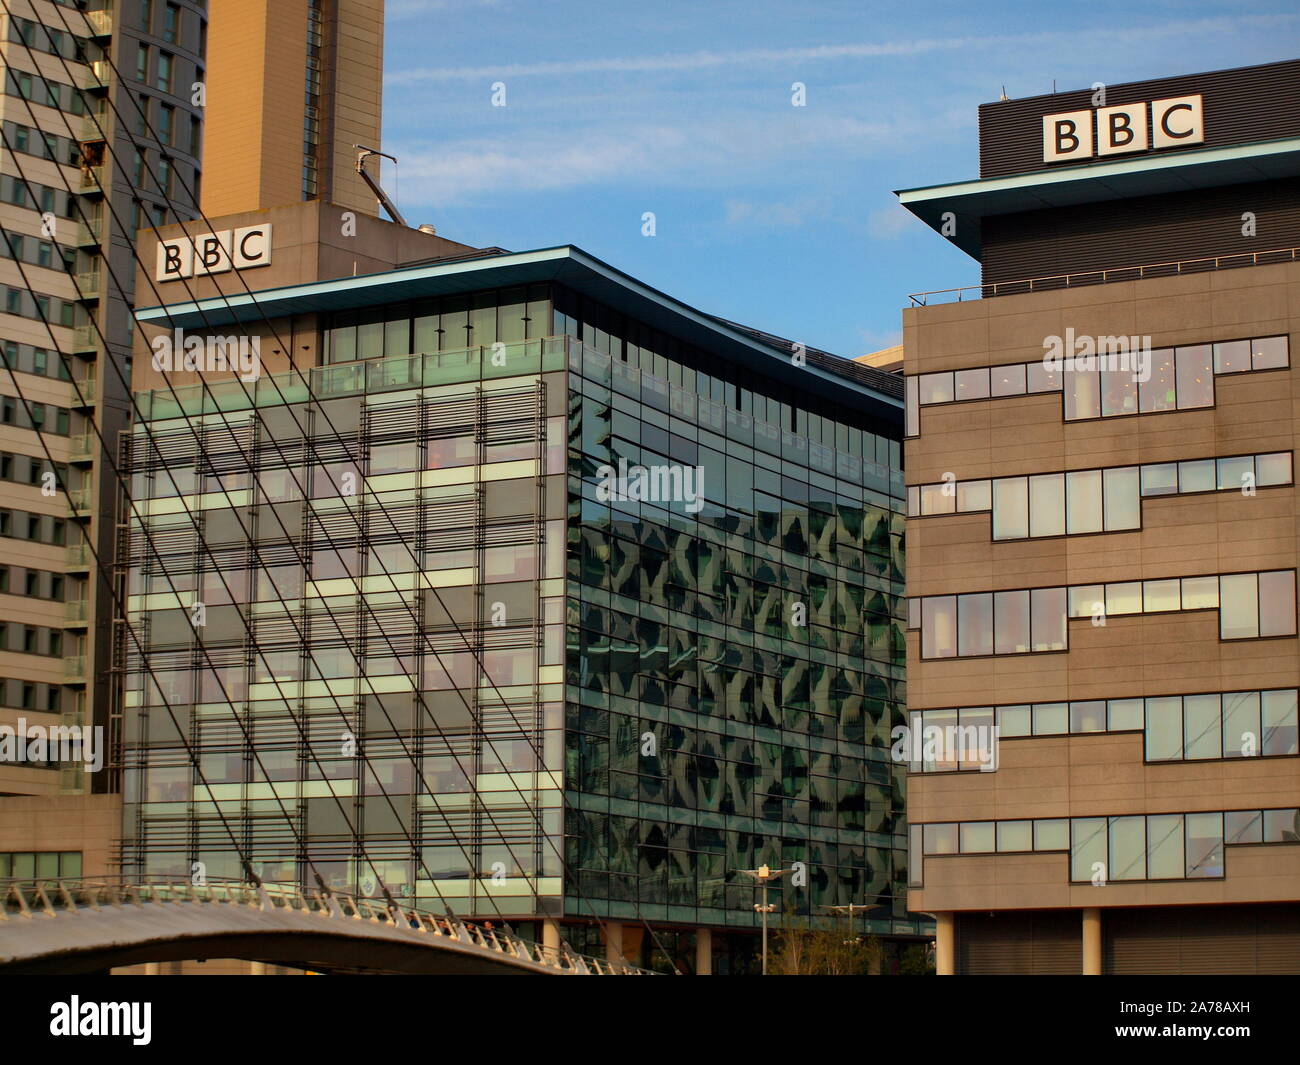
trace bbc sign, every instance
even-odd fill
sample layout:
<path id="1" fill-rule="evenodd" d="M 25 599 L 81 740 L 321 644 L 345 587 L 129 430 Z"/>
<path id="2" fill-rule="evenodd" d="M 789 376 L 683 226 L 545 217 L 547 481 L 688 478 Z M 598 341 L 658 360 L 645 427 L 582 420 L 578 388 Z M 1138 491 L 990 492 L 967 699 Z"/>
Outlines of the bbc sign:
<path id="1" fill-rule="evenodd" d="M 1049 163 L 1087 159 L 1095 155 L 1110 156 L 1153 149 L 1157 150 L 1204 142 L 1204 130 L 1202 96 L 1196 95 L 1141 103 L 1100 108 L 1095 112 L 1086 110 L 1043 116 L 1043 161 Z"/>
<path id="2" fill-rule="evenodd" d="M 271 261 L 272 224 L 263 224 L 187 237 L 160 241 L 157 248 L 156 280 L 160 282 L 171 281 L 269 265 Z"/>

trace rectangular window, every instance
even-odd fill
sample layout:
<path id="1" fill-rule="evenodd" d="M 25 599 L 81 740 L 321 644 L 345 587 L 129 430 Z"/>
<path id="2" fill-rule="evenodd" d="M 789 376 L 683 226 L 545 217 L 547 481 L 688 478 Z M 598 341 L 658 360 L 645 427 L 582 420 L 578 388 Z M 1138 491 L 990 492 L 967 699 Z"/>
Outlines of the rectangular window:
<path id="1" fill-rule="evenodd" d="M 1256 370 L 1282 368 L 1289 366 L 1288 336 L 1276 336 L 1267 338 L 1260 338 L 1251 342 L 1252 354 L 1252 360 L 1251 369 Z"/>
<path id="2" fill-rule="evenodd" d="M 1152 880 L 1165 879 L 1180 879 L 1184 876 L 1185 864 L 1183 845 L 1184 841 L 1184 827 L 1182 814 L 1162 814 L 1147 816 L 1147 878 Z"/>
<path id="3" fill-rule="evenodd" d="M 985 368 L 955 371 L 955 400 L 963 400 L 984 399 L 989 397 L 990 379 L 989 370 Z"/>
<path id="4" fill-rule="evenodd" d="M 1108 879 L 1112 881 L 1142 880 L 1146 878 L 1146 816 L 1141 816 L 1109 817 L 1109 858 Z"/>
<path id="5" fill-rule="evenodd" d="M 1100 417 L 1101 405 L 1099 388 L 1100 378 L 1097 372 L 1084 372 L 1074 371 L 1065 375 L 1067 379 L 1064 384 L 1065 400 L 1065 420 L 1076 420 Z"/>
<path id="6" fill-rule="evenodd" d="M 996 397 L 1023 395 L 1026 390 L 1026 373 L 1024 364 L 1018 364 L 1009 366 L 996 367 L 991 370 L 991 396 Z"/>
<path id="7" fill-rule="evenodd" d="M 1185 814 L 1186 877 L 1191 878 L 1221 877 L 1223 873 L 1223 817 L 1221 812 Z"/>
<path id="8" fill-rule="evenodd" d="M 1297 725 L 1297 693 L 1295 689 L 1263 692 L 1261 700 L 1262 742 L 1259 749 L 1263 755 L 1293 755 L 1299 753 Z"/>
<path id="9" fill-rule="evenodd" d="M 174 58 L 171 54 L 159 51 L 157 72 L 154 84 L 154 88 L 170 93 L 172 89 L 172 79 Z"/>
<path id="10" fill-rule="evenodd" d="M 1213 345 L 1213 366 L 1215 374 L 1228 374 L 1249 371 L 1251 367 L 1251 342 L 1247 340 L 1218 342 Z"/>
<path id="11" fill-rule="evenodd" d="M 1031 629 L 1034 652 L 1063 651 L 1067 647 L 1066 589 L 1062 588 L 1033 589 L 1031 595 Z"/>
<path id="12" fill-rule="evenodd" d="M 1064 535 L 1065 530 L 1064 476 L 1060 474 L 1030 476 L 1029 481 L 1029 501 L 1030 537 L 1036 537 Z"/>
<path id="13" fill-rule="evenodd" d="M 1070 534 L 1079 534 L 1099 532 L 1103 530 L 1103 509 L 1102 470 L 1070 472 L 1066 476 L 1067 499 L 1066 503 L 1067 525 L 1066 531 Z"/>
<path id="14" fill-rule="evenodd" d="M 1172 410 L 1176 408 L 1174 349 L 1158 349 L 1150 352 L 1151 370 L 1148 380 L 1139 383 L 1140 412 L 1145 413 Z"/>
<path id="15" fill-rule="evenodd" d="M 1127 369 L 1108 369 L 1101 372 L 1101 411 L 1103 416 L 1119 416 L 1138 413 L 1138 386 L 1132 371 Z"/>
<path id="16" fill-rule="evenodd" d="M 920 378 L 919 402 L 923 405 L 951 402 L 954 397 L 954 388 L 953 373 L 924 374 Z"/>
<path id="17" fill-rule="evenodd" d="M 1213 491 L 1217 488 L 1215 460 L 1180 461 L 1177 465 L 1177 482 L 1179 494 Z"/>
<path id="18" fill-rule="evenodd" d="M 1146 704 L 1145 759 L 1150 762 L 1180 760 L 1183 756 L 1182 700 L 1177 696 L 1147 698 Z"/>
<path id="19" fill-rule="evenodd" d="M 995 592 L 994 599 L 994 616 L 996 627 L 995 654 L 1017 654 L 1030 652 L 1030 596 L 1028 591 Z"/>
<path id="20" fill-rule="evenodd" d="M 1103 471 L 1105 530 L 1111 531 L 1141 528 L 1141 510 L 1138 467 L 1122 467 Z"/>
<path id="21" fill-rule="evenodd" d="M 1180 347 L 1175 350 L 1176 368 L 1176 396 L 1178 409 L 1190 409 L 1214 406 L 1213 358 L 1210 344 L 1187 347 Z"/>
<path id="22" fill-rule="evenodd" d="M 1108 818 L 1075 818 L 1070 821 L 1070 879 L 1076 882 L 1089 882 L 1098 871 L 1109 877 L 1107 865 L 1107 836 Z"/>
<path id="23" fill-rule="evenodd" d="M 1260 612 L 1259 633 L 1261 637 L 1285 636 L 1296 635 L 1296 606 L 1295 575 L 1293 571 L 1271 571 L 1258 574 Z"/>
<path id="24" fill-rule="evenodd" d="M 980 656 L 993 654 L 993 597 L 991 593 L 978 593 L 958 596 L 958 656 Z"/>
<path id="25" fill-rule="evenodd" d="M 1025 477 L 997 479 L 993 481 L 993 540 L 1023 539 L 1029 535 L 1028 481 Z"/>
<path id="26" fill-rule="evenodd" d="M 1220 634 L 1222 639 L 1257 638 L 1260 634 L 1258 575 L 1253 573 L 1224 575 L 1219 578 L 1220 592 Z"/>
<path id="27" fill-rule="evenodd" d="M 922 657 L 927 658 L 941 658 L 954 657 L 956 653 L 956 596 L 935 596 L 922 599 Z"/>
<path id="28" fill-rule="evenodd" d="M 1222 757 L 1222 710 L 1218 694 L 1186 696 L 1183 701 L 1184 745 L 1183 757 L 1187 759 L 1216 759 Z"/>
<path id="29" fill-rule="evenodd" d="M 1223 752 L 1225 757 L 1235 757 L 1257 755 L 1262 752 L 1261 733 L 1261 697 L 1259 692 L 1240 692 L 1224 695 L 1222 699 L 1223 715 L 1222 725 L 1223 737 Z M 1265 735 L 1263 744 L 1268 743 Z"/>
<path id="30" fill-rule="evenodd" d="M 991 483 L 987 480 L 960 482 L 957 487 L 957 511 L 962 512 L 974 512 L 987 511 L 991 509 Z"/>

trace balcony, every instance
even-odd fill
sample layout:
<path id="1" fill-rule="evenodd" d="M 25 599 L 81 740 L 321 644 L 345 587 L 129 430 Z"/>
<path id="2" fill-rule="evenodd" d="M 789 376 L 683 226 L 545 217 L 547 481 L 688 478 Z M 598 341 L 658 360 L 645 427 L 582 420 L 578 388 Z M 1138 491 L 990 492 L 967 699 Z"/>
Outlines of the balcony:
<path id="1" fill-rule="evenodd" d="M 86 664 L 84 655 L 64 657 L 64 678 L 67 683 L 85 683 Z"/>
<path id="2" fill-rule="evenodd" d="M 74 332 L 73 353 L 92 353 L 99 351 L 99 340 L 98 335 L 94 327 L 89 325 L 77 326 Z"/>
<path id="3" fill-rule="evenodd" d="M 92 91 L 99 89 L 107 89 L 111 83 L 112 73 L 112 68 L 108 60 L 96 60 L 89 65 L 93 78 L 90 84 L 86 86 L 87 90 Z"/>
<path id="4" fill-rule="evenodd" d="M 80 191 L 84 194 L 102 194 L 105 187 L 106 176 L 103 165 L 97 166 L 83 166 L 81 170 Z"/>
<path id="5" fill-rule="evenodd" d="M 98 441 L 93 433 L 86 432 L 71 436 L 69 446 L 69 457 L 71 462 L 85 462 L 92 461 L 98 450 Z"/>
<path id="6" fill-rule="evenodd" d="M 85 12 L 85 17 L 88 27 L 90 36 L 94 39 L 111 37 L 113 30 L 113 13 L 111 9 Z"/>
<path id="7" fill-rule="evenodd" d="M 65 554 L 65 567 L 71 571 L 89 570 L 93 564 L 93 558 L 88 544 L 84 541 L 67 547 Z"/>
<path id="8" fill-rule="evenodd" d="M 78 515 L 90 513 L 93 502 L 93 494 L 91 489 L 86 487 L 68 489 L 68 496 L 73 511 Z"/>
<path id="9" fill-rule="evenodd" d="M 81 407 L 89 407 L 94 405 L 96 394 L 96 379 L 92 377 L 82 377 L 74 380 L 73 405 Z"/>
<path id="10" fill-rule="evenodd" d="M 96 109 L 86 113 L 81 120 L 78 132 L 78 138 L 82 143 L 106 140 L 106 135 L 109 131 L 109 112 L 105 109 Z"/>
<path id="11" fill-rule="evenodd" d="M 99 270 L 93 270 L 76 274 L 76 283 L 80 300 L 99 300 L 102 296 L 102 275 Z"/>
<path id="12" fill-rule="evenodd" d="M 78 247 L 98 247 L 101 243 L 102 219 L 95 218 L 87 222 L 78 223 L 76 227 L 76 239 Z"/>
<path id="13" fill-rule="evenodd" d="M 88 617 L 88 602 L 85 598 L 65 601 L 64 619 L 67 624 L 74 627 L 84 627 Z"/>

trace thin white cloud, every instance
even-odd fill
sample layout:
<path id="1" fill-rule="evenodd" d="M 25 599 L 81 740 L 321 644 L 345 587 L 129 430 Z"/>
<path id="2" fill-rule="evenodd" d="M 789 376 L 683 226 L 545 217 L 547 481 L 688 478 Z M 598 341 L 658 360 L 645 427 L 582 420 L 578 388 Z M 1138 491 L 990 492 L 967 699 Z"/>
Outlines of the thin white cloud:
<path id="1" fill-rule="evenodd" d="M 683 185 L 734 188 L 738 171 L 751 176 L 782 171 L 795 158 L 863 157 L 884 152 L 909 136 L 902 123 L 861 121 L 855 118 L 780 112 L 773 116 L 720 118 L 684 126 L 619 121 L 586 125 L 558 140 L 550 130 L 533 129 L 508 136 L 465 139 L 430 149 L 425 139 L 395 140 L 393 150 L 401 160 L 399 172 L 402 199 L 439 204 L 477 202 L 502 193 L 523 194 L 609 183 L 661 186 Z M 812 211 L 811 201 L 786 206 L 786 217 L 793 219 L 795 210 Z"/>
<path id="2" fill-rule="evenodd" d="M 1159 25 L 1044 31 L 1036 33 L 930 38 L 873 43 L 857 43 L 776 49 L 752 49 L 729 52 L 699 51 L 691 53 L 562 60 L 489 66 L 466 66 L 397 71 L 385 78 L 389 86 L 427 82 L 543 76 L 568 76 L 598 73 L 651 73 L 696 70 L 739 65 L 789 64 L 920 55 L 950 51 L 1043 47 L 1065 43 L 1076 50 L 1084 39 L 1122 39 L 1129 34 L 1140 34 L 1144 40 L 1237 33 L 1247 29 L 1275 28 L 1300 22 L 1300 15 L 1286 14 L 1220 17 L 1187 21 L 1169 20 Z"/>

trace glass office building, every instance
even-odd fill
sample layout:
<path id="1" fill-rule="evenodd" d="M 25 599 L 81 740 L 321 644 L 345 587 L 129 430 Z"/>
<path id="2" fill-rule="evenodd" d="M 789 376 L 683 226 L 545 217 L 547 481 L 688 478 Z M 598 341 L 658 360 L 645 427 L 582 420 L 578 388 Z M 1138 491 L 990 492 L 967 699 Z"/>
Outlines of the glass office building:
<path id="1" fill-rule="evenodd" d="M 905 912 L 904 768 L 889 761 L 890 730 L 905 716 L 900 379 L 703 315 L 568 247 L 274 289 L 242 302 L 172 305 L 140 313 L 147 324 L 229 335 L 255 324 L 264 346 L 312 314 L 317 365 L 243 381 L 172 374 L 136 396 L 140 417 L 126 444 L 133 481 L 123 568 L 129 607 L 118 662 L 124 704 L 125 869 L 141 874 L 241 877 L 239 853 L 251 854 L 257 876 L 395 897 L 511 924 L 540 938 L 549 921 L 578 949 L 599 953 L 599 918 L 619 928 L 629 961 L 691 969 L 745 954 L 758 920 L 750 868 L 786 868 L 778 908 L 816 918 L 838 904 L 868 905 L 857 928 L 891 937 L 923 931 Z"/>

